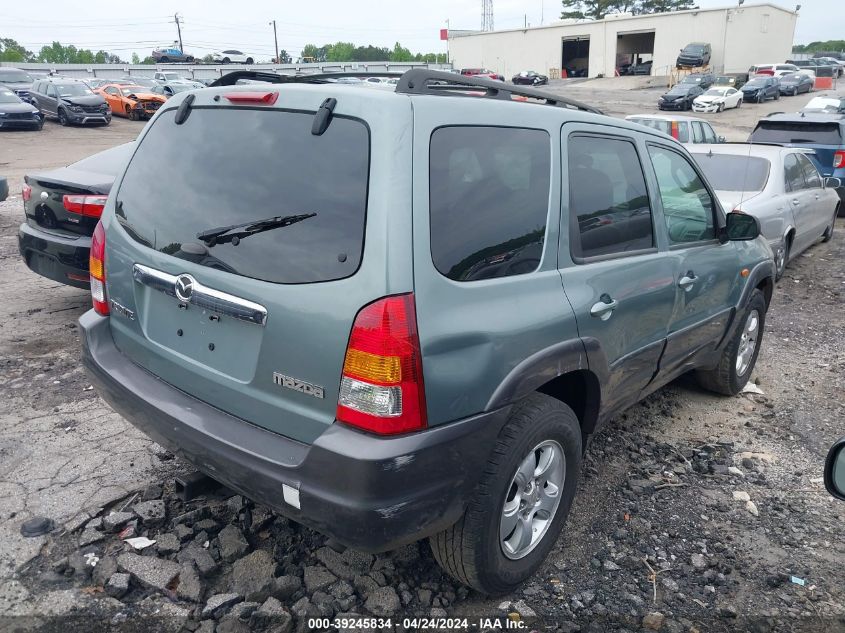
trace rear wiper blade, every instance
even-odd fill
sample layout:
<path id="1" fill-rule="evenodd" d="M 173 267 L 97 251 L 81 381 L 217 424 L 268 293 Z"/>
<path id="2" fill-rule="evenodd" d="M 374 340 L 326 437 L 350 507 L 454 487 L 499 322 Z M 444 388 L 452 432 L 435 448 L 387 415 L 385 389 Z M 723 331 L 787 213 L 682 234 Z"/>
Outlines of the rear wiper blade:
<path id="1" fill-rule="evenodd" d="M 240 240 L 251 235 L 274 229 L 288 226 L 316 216 L 316 212 L 294 215 L 273 217 L 262 220 L 254 221 L 233 225 L 214 228 L 198 233 L 196 237 L 210 246 L 222 243 L 231 243 L 236 246 Z"/>

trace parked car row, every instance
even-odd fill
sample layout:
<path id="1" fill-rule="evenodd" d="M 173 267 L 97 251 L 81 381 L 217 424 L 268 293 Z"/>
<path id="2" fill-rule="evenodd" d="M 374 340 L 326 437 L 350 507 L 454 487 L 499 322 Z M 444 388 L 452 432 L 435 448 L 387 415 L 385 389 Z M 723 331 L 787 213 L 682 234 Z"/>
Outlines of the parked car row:
<path id="1" fill-rule="evenodd" d="M 132 424 L 226 485 L 348 546 L 379 553 L 425 537 L 445 573 L 483 593 L 507 594 L 531 576 L 553 548 L 572 505 L 585 446 L 604 422 L 682 374 L 693 371 L 704 389 L 736 396 L 752 378 L 779 267 L 818 239 L 831 239 L 838 198 L 811 160 L 820 150 L 799 147 L 795 137 L 776 146 L 723 144 L 695 118 L 663 124 L 609 118 L 590 106 L 567 99 L 568 108 L 501 102 L 535 92 L 505 83 L 488 99 L 489 81 L 418 69 L 396 100 L 352 85 L 355 99 L 339 99 L 335 83 L 286 84 L 284 101 L 270 84 L 256 94 L 222 86 L 164 103 L 138 142 L 100 153 L 67 169 L 26 176 L 19 248 L 29 268 L 52 279 L 83 286 L 87 274 L 94 308 L 80 319 L 83 363 L 100 395 Z M 836 115 L 811 115 L 824 141 L 835 139 L 827 127 Z M 829 479 L 842 486 L 839 446 L 831 452 Z M 687 149 L 679 140 L 680 122 L 691 139 L 700 134 L 711 144 Z M 428 192 L 428 204 L 410 204 L 416 190 Z M 333 174 L 321 187 L 310 186 L 317 172 Z M 387 234 L 392 248 L 364 248 Z M 427 87 L 452 83 L 467 95 Z M 394 144 L 416 117 L 408 143 Z M 766 125 L 767 132 L 786 135 L 788 126 Z M 225 173 L 216 168 L 221 155 L 228 157 Z M 270 133 L 284 143 L 260 143 Z M 331 99 L 336 116 L 324 116 Z"/>

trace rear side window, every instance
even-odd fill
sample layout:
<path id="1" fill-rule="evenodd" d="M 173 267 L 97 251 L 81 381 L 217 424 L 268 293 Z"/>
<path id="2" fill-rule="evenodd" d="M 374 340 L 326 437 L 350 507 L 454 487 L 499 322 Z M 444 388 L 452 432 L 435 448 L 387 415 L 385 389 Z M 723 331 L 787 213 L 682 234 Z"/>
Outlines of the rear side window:
<path id="1" fill-rule="evenodd" d="M 184 124 L 174 124 L 175 109 L 163 112 L 145 135 L 128 167 L 116 198 L 118 221 L 135 241 L 170 255 L 246 277 L 277 283 L 311 283 L 345 278 L 355 273 L 362 258 L 369 168 L 369 130 L 363 122 L 335 115 L 323 136 L 311 135 L 314 114 L 271 109 L 194 107 Z M 288 225 L 231 238 L 263 220 L 309 214 L 317 214 Z M 198 233 L 235 225 L 245 225 L 230 232 L 229 240 L 206 243 L 198 238 Z"/>
<path id="2" fill-rule="evenodd" d="M 502 277 L 532 272 L 538 268 L 541 258 L 549 208 L 550 178 L 550 137 L 546 131 L 515 128 L 483 127 L 442 127 L 433 132 L 430 145 L 430 236 L 432 261 L 439 272 L 455 281 L 470 281 Z"/>
<path id="3" fill-rule="evenodd" d="M 610 255 L 653 248 L 653 231 L 651 210 L 643 172 L 634 144 L 626 140 L 576 135 L 568 139 L 568 161 L 570 225 L 570 250 L 575 259 Z"/>
<path id="4" fill-rule="evenodd" d="M 824 145 L 839 145 L 843 142 L 839 122 L 809 122 L 767 121 L 763 120 L 758 123 L 749 140 L 753 143 L 760 142 L 785 143 L 808 143 Z"/>
<path id="5" fill-rule="evenodd" d="M 807 157 L 803 155 L 797 155 L 796 157 L 800 165 L 808 188 L 818 188 L 822 187 L 821 179 L 817 169 Z"/>
<path id="6" fill-rule="evenodd" d="M 802 169 L 795 154 L 790 154 L 785 157 L 784 161 L 785 179 L 787 187 L 789 191 L 798 191 L 804 189 L 806 186 Z"/>

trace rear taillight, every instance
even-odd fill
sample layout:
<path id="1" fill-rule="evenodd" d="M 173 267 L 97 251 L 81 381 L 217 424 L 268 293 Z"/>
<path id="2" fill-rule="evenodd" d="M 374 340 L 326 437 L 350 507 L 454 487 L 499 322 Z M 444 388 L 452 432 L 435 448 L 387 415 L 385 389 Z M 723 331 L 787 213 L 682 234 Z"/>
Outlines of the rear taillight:
<path id="1" fill-rule="evenodd" d="M 22 189 L 22 198 L 24 202 L 28 202 L 31 198 L 32 189 L 28 184 L 24 184 L 23 188 Z"/>
<path id="2" fill-rule="evenodd" d="M 672 120 L 671 125 L 671 136 L 676 139 L 679 140 L 679 126 L 677 122 Z"/>
<path id="3" fill-rule="evenodd" d="M 389 435 L 421 430 L 427 426 L 426 408 L 420 347 L 416 324 L 415 305 L 413 293 L 383 298 L 363 308 L 355 319 L 346 353 L 336 416 L 338 421 L 378 434 Z"/>
<path id="4" fill-rule="evenodd" d="M 106 293 L 105 248 L 105 233 L 101 222 L 97 222 L 92 238 L 89 259 L 89 265 L 90 283 L 93 307 L 98 314 L 105 316 L 109 316 L 109 310 Z"/>
<path id="5" fill-rule="evenodd" d="M 63 195 L 63 206 L 68 212 L 94 218 L 100 218 L 108 196 L 94 195 Z"/>
<path id="6" fill-rule="evenodd" d="M 839 151 L 835 152 L 833 160 L 833 168 L 836 169 L 845 166 L 845 151 Z"/>

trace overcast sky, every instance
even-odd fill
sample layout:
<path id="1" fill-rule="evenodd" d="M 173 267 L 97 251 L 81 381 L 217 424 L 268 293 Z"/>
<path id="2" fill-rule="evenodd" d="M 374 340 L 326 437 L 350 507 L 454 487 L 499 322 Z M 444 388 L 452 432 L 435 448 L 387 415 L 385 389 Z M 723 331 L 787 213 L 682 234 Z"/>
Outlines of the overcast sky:
<path id="1" fill-rule="evenodd" d="M 55 40 L 80 47 L 113 52 L 128 60 L 133 52 L 146 57 L 154 46 L 172 42 L 177 37 L 172 15 L 177 10 L 184 20 L 182 35 L 186 50 L 198 57 L 220 48 L 237 48 L 266 59 L 273 56 L 273 33 L 268 21 L 276 19 L 280 47 L 296 58 L 306 43 L 322 44 L 341 41 L 392 47 L 397 40 L 414 52 L 445 52 L 445 43 L 439 41 L 439 29 L 446 27 L 446 20 L 454 29 L 478 29 L 481 21 L 481 0 L 429 0 L 423 3 L 412 3 L 405 0 L 384 0 L 380 2 L 350 2 L 346 0 L 319 0 L 308 2 L 274 2 L 270 0 L 235 2 L 228 0 L 146 0 L 128 3 L 111 0 L 84 0 L 84 13 L 75 2 L 64 0 L 42 0 L 34 4 L 7 1 L 0 4 L 0 37 L 11 37 L 34 51 Z M 494 0 L 494 20 L 497 29 L 521 27 L 526 17 L 531 26 L 559 18 L 561 2 L 550 0 Z M 796 43 L 843 38 L 842 19 L 832 19 L 831 9 L 838 3 L 833 0 L 803 0 L 796 35 Z M 698 0 L 701 8 L 722 7 L 728 4 L 723 0 Z M 782 4 L 786 8 L 793 9 L 795 4 Z"/>

